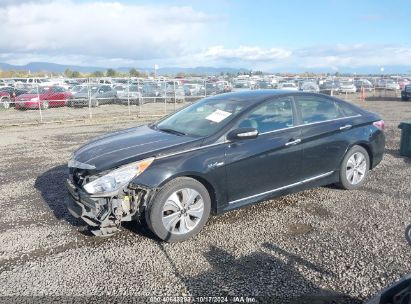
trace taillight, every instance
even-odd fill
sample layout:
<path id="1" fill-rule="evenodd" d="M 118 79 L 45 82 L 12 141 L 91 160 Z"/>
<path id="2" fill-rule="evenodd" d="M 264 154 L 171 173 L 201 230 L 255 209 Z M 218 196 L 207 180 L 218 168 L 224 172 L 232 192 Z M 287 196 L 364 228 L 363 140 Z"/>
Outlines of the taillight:
<path id="1" fill-rule="evenodd" d="M 374 122 L 373 125 L 382 131 L 384 131 L 385 125 L 384 121 L 382 120 L 381 120 Z"/>

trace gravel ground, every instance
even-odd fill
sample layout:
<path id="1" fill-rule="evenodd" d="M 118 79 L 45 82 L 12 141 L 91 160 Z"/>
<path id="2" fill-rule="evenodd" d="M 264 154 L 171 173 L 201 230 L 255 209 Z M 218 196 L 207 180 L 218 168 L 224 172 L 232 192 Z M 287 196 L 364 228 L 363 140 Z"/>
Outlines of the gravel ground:
<path id="1" fill-rule="evenodd" d="M 74 123 L 4 128 L 0 130 L 0 205 L 3 211 L 0 215 L 0 296 L 139 296 L 254 296 L 263 301 L 264 297 L 276 298 L 282 304 L 287 297 L 295 297 L 312 303 L 321 296 L 328 299 L 338 297 L 348 303 L 360 303 L 411 271 L 411 251 L 404 238 L 405 227 L 411 223 L 411 189 L 411 159 L 401 158 L 398 153 L 400 133 L 397 127 L 400 120 L 411 119 L 411 103 L 388 101 L 374 101 L 361 104 L 366 108 L 380 113 L 386 121 L 387 148 L 383 161 L 370 175 L 368 180 L 360 190 L 350 192 L 327 187 L 318 188 L 291 195 L 211 218 L 202 232 L 192 239 L 183 243 L 169 244 L 158 242 L 143 224 L 129 223 L 117 234 L 109 238 L 92 237 L 84 224 L 70 216 L 64 206 L 67 196 L 64 186 L 67 159 L 72 151 L 87 140 L 103 133 L 132 126 L 135 122 L 87 125 Z"/>

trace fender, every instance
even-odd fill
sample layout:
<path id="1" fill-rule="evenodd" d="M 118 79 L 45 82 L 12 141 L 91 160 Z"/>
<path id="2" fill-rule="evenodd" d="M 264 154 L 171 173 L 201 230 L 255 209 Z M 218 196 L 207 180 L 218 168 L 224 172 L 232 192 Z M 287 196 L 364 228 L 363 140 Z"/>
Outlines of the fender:
<path id="1" fill-rule="evenodd" d="M 165 184 L 175 178 L 185 176 L 194 178 L 201 182 L 208 189 L 213 202 L 213 210 L 217 204 L 223 203 L 227 200 L 226 196 L 222 194 L 226 184 L 225 154 L 224 154 L 226 143 L 215 145 L 211 145 L 204 148 L 203 147 L 189 152 L 173 155 L 169 157 L 156 159 L 152 164 L 150 168 L 134 179 L 130 184 L 136 187 L 141 186 L 152 189 L 160 188 Z"/>

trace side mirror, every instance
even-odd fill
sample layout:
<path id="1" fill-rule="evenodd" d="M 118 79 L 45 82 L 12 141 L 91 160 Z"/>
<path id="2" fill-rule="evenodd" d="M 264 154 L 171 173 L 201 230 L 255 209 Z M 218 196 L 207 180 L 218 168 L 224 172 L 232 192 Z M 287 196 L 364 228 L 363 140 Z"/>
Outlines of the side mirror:
<path id="1" fill-rule="evenodd" d="M 233 130 L 228 133 L 227 138 L 230 140 L 253 139 L 256 138 L 258 135 L 259 134 L 257 129 L 253 128 L 239 128 L 234 130 Z"/>

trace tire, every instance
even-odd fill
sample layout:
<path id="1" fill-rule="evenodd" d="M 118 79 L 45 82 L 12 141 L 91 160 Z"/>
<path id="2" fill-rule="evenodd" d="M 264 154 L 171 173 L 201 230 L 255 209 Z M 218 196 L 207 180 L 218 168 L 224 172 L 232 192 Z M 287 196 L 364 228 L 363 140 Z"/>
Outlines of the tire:
<path id="1" fill-rule="evenodd" d="M 44 101 L 41 105 L 41 107 L 44 111 L 45 110 L 49 108 L 49 104 L 48 101 Z"/>
<path id="2" fill-rule="evenodd" d="M 401 100 L 403 101 L 407 101 L 410 99 L 405 96 L 401 96 Z"/>
<path id="3" fill-rule="evenodd" d="M 1 104 L 4 109 L 9 109 L 10 107 L 10 99 L 6 98 L 2 98 L 4 99 L 1 99 Z"/>
<path id="4" fill-rule="evenodd" d="M 207 221 L 210 214 L 211 204 L 211 200 L 207 189 L 199 182 L 191 178 L 181 177 L 173 180 L 164 185 L 151 201 L 145 213 L 147 225 L 150 229 L 159 239 L 169 242 L 177 242 L 186 240 L 197 234 L 203 227 Z M 190 199 L 184 199 L 185 194 Z M 179 204 L 182 208 L 178 208 Z"/>
<path id="5" fill-rule="evenodd" d="M 98 107 L 99 105 L 99 101 L 96 99 L 91 101 L 91 106 L 94 107 Z"/>
<path id="6" fill-rule="evenodd" d="M 343 189 L 349 190 L 353 190 L 357 189 L 363 185 L 368 175 L 369 170 L 370 166 L 370 159 L 367 151 L 363 147 L 356 145 L 349 150 L 344 157 L 340 167 L 340 173 L 338 186 Z"/>

